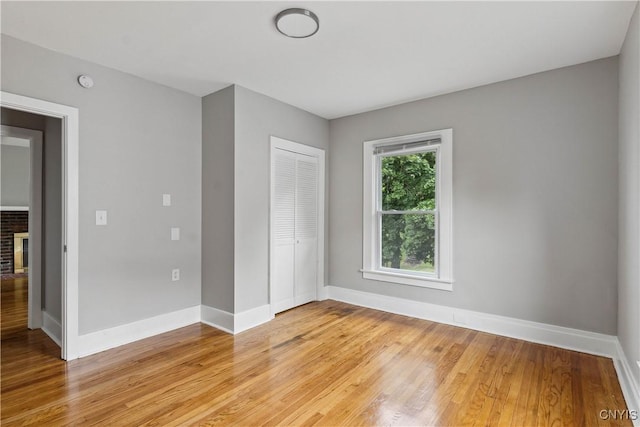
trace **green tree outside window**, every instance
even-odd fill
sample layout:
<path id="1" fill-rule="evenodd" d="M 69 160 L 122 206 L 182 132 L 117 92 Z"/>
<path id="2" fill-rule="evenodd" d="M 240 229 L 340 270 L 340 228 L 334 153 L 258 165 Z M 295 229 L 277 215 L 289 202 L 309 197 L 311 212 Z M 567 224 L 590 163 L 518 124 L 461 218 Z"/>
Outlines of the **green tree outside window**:
<path id="1" fill-rule="evenodd" d="M 434 212 L 436 208 L 436 151 L 427 151 L 413 154 L 381 157 L 381 192 L 382 222 L 381 226 L 382 254 L 382 267 L 434 273 L 435 258 L 436 220 Z M 406 213 L 394 213 L 390 211 L 403 211 Z M 405 211 L 417 211 L 409 214 Z"/>

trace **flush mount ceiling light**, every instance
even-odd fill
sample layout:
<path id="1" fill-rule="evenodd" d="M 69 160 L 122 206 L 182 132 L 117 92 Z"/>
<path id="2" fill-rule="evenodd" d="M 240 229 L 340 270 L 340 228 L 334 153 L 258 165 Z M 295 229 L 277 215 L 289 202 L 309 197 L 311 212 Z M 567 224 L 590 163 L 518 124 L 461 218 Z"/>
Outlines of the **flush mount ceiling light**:
<path id="1" fill-rule="evenodd" d="M 288 37 L 295 38 L 305 38 L 313 35 L 319 30 L 319 20 L 316 14 L 306 9 L 298 8 L 291 8 L 282 11 L 275 17 L 275 25 L 279 32 Z"/>

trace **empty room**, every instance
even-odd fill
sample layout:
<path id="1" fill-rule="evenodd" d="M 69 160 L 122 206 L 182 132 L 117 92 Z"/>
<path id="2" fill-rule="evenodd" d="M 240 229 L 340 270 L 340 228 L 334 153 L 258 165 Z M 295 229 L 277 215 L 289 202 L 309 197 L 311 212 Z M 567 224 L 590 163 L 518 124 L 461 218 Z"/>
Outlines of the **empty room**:
<path id="1" fill-rule="evenodd" d="M 638 1 L 453 2 L 406 1 L 140 1 L 4 1 L 0 2 L 1 215 L 1 421 L 2 426 L 155 425 L 640 426 L 640 7 Z"/>

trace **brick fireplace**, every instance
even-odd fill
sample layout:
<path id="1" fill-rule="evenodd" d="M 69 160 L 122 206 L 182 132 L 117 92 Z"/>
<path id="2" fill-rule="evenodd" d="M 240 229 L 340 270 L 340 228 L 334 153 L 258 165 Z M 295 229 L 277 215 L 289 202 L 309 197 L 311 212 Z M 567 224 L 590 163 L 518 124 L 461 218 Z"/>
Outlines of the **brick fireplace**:
<path id="1" fill-rule="evenodd" d="M 1 242 L 0 265 L 0 274 L 14 274 L 14 233 L 24 233 L 28 232 L 28 211 L 2 211 L 0 214 L 0 238 Z"/>

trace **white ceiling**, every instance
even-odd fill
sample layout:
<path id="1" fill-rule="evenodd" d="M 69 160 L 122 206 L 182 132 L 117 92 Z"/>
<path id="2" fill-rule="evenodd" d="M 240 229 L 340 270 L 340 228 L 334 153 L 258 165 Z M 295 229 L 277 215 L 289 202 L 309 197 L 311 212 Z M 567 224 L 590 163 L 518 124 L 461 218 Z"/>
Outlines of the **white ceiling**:
<path id="1" fill-rule="evenodd" d="M 234 83 L 275 98 L 326 118 L 333 118 L 615 55 L 619 53 L 636 2 L 623 1 L 551 2 L 122 2 L 17 2 L 1 1 L 2 33 L 48 48 L 123 71 L 200 96 L 208 94 Z M 273 16 L 287 7 L 306 7 L 315 12 L 320 18 L 320 31 L 310 39 L 289 39 L 278 33 L 273 24 Z"/>

